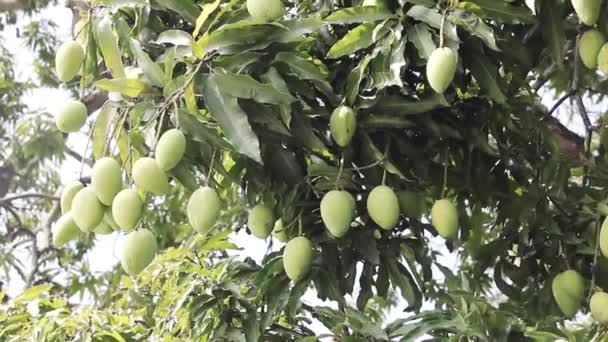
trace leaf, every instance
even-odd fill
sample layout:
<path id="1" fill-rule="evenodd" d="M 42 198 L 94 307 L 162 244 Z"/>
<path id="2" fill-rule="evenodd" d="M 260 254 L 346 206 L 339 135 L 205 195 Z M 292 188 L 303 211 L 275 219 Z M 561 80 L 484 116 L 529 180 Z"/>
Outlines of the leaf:
<path id="1" fill-rule="evenodd" d="M 92 133 L 92 137 L 93 155 L 96 161 L 97 160 L 104 156 L 103 155 L 106 148 L 106 142 L 108 135 L 112 133 L 109 131 L 112 126 L 113 120 L 117 112 L 117 108 L 114 103 L 110 101 L 106 101 L 100 109 L 97 116 L 95 123 L 94 129 Z"/>
<path id="2" fill-rule="evenodd" d="M 95 86 L 100 89 L 108 91 L 114 91 L 131 97 L 135 97 L 139 95 L 144 91 L 146 87 L 145 83 L 137 79 L 123 78 L 116 78 L 114 79 L 103 79 L 95 82 Z"/>
<path id="3" fill-rule="evenodd" d="M 421 302 L 421 296 L 410 274 L 404 266 L 394 260 L 385 257 L 384 260 L 387 264 L 388 267 L 389 277 L 394 285 L 399 288 L 403 298 L 408 302 L 408 308 L 418 308 Z"/>
<path id="4" fill-rule="evenodd" d="M 274 67 L 270 67 L 266 73 L 260 76 L 262 79 L 268 83 L 270 83 L 278 90 L 283 93 L 289 94 L 289 89 L 285 81 L 279 73 Z M 280 105 L 280 111 L 281 117 L 285 126 L 289 128 L 291 124 L 291 120 L 292 116 L 291 111 L 291 106 L 288 104 Z"/>
<path id="5" fill-rule="evenodd" d="M 323 71 L 316 65 L 312 62 L 300 56 L 295 53 L 289 52 L 279 52 L 275 57 L 273 63 L 281 63 L 285 64 L 290 67 L 293 75 L 299 78 L 307 80 L 313 80 L 323 82 L 327 82 L 327 73 Z"/>
<path id="6" fill-rule="evenodd" d="M 420 5 L 415 5 L 405 14 L 417 20 L 425 23 L 439 30 L 441 26 L 442 17 L 436 10 Z M 459 42 L 460 40 L 457 34 L 456 27 L 448 21 L 444 21 L 444 32 L 446 40 L 451 40 L 455 42 Z"/>
<path id="7" fill-rule="evenodd" d="M 221 1 L 222 0 L 215 0 L 214 2 L 210 3 L 203 4 L 203 8 L 200 14 L 197 18 L 196 21 L 195 28 L 192 34 L 192 37 L 196 37 L 199 35 L 200 31 L 207 20 L 211 14 L 212 13 L 217 9 Z"/>
<path id="8" fill-rule="evenodd" d="M 485 16 L 496 20 L 502 22 L 514 24 L 528 23 L 533 23 L 535 20 L 530 11 L 526 7 L 510 5 L 507 1 L 487 0 L 470 0 L 468 1 L 460 2 L 459 7 L 466 10 L 470 10 L 474 12 L 480 12 L 474 10 L 478 8 L 481 10 L 481 14 L 485 14 Z M 557 2 L 553 1 L 548 1 L 548 3 L 555 6 Z"/>
<path id="9" fill-rule="evenodd" d="M 345 92 L 346 100 L 349 105 L 353 106 L 359 94 L 360 85 L 366 74 L 366 70 L 369 63 L 373 57 L 370 55 L 365 55 L 363 58 L 347 77 L 346 81 Z"/>
<path id="10" fill-rule="evenodd" d="M 435 93 L 420 100 L 409 99 L 399 95 L 394 95 L 383 97 L 370 109 L 375 113 L 381 114 L 402 115 L 412 115 L 426 113 L 439 108 L 449 107 L 449 104 L 443 95 Z"/>
<path id="11" fill-rule="evenodd" d="M 191 46 L 193 42 L 193 39 L 191 35 L 185 31 L 172 29 L 173 30 L 167 30 L 160 33 L 158 37 L 154 42 L 157 44 L 171 44 L 177 46 Z"/>
<path id="12" fill-rule="evenodd" d="M 463 28 L 473 35 L 480 38 L 489 48 L 495 51 L 500 51 L 496 43 L 496 40 L 493 29 L 484 23 L 482 19 L 472 13 L 464 11 L 458 11 L 448 17 L 451 22 Z"/>
<path id="13" fill-rule="evenodd" d="M 121 53 L 117 42 L 117 38 L 112 31 L 112 25 L 109 17 L 104 17 L 97 22 L 95 33 L 96 33 L 96 38 L 106 66 L 111 71 L 113 78 L 121 78 L 125 77 L 124 66 L 122 62 Z"/>
<path id="14" fill-rule="evenodd" d="M 549 51 L 550 51 L 553 62 L 560 68 L 562 68 L 565 57 L 566 40 L 564 24 L 564 20 L 562 15 L 563 9 L 559 2 L 547 1 L 543 1 L 541 4 L 541 10 L 539 14 L 540 18 L 540 26 L 543 38 L 547 45 Z"/>
<path id="15" fill-rule="evenodd" d="M 53 286 L 52 284 L 49 284 L 45 285 L 39 285 L 31 287 L 27 289 L 19 296 L 15 299 L 16 304 L 17 303 L 21 303 L 29 301 L 37 298 L 42 294 L 48 292 Z"/>
<path id="16" fill-rule="evenodd" d="M 428 60 L 431 54 L 437 47 L 432 37 L 430 29 L 428 25 L 423 23 L 418 23 L 409 30 L 407 34 L 407 39 L 412 42 L 418 51 L 420 57 L 424 59 Z"/>
<path id="17" fill-rule="evenodd" d="M 362 138 L 364 144 L 370 152 L 371 155 L 378 161 L 382 160 L 382 165 L 387 172 L 391 174 L 396 175 L 402 179 L 407 179 L 395 164 L 385 157 L 384 153 L 377 147 L 367 133 L 362 133 L 364 134 L 360 134 Z"/>
<path id="18" fill-rule="evenodd" d="M 278 104 L 288 105 L 296 100 L 288 93 L 281 92 L 275 88 L 270 84 L 261 83 L 254 79 L 248 75 L 242 75 L 232 74 L 218 70 L 214 73 L 214 77 L 217 82 L 222 85 L 223 92 L 234 97 L 254 100 L 261 103 Z"/>
<path id="19" fill-rule="evenodd" d="M 469 67 L 475 79 L 479 84 L 481 89 L 494 100 L 499 103 L 506 103 L 506 97 L 499 86 L 498 77 L 498 67 L 492 64 L 483 52 L 483 49 L 477 49 L 472 51 L 470 55 Z"/>
<path id="20" fill-rule="evenodd" d="M 153 85 L 161 88 L 165 85 L 163 72 L 159 65 L 152 61 L 148 55 L 148 54 L 143 51 L 139 42 L 135 39 L 131 37 L 131 48 L 134 55 L 137 60 L 139 65 L 143 71 L 144 75 L 148 78 Z"/>
<path id="21" fill-rule="evenodd" d="M 354 7 L 344 8 L 334 12 L 325 18 L 323 21 L 330 24 L 341 24 L 364 23 L 368 23 L 372 21 L 383 20 L 393 17 L 392 13 L 383 8 L 375 6 L 360 6 L 358 7 Z"/>
<path id="22" fill-rule="evenodd" d="M 182 17 L 186 19 L 191 23 L 194 24 L 199 16 L 201 11 L 199 7 L 191 0 L 155 0 L 160 6 L 171 10 L 177 13 Z"/>
<path id="23" fill-rule="evenodd" d="M 357 51 L 368 47 L 373 44 L 390 31 L 386 27 L 386 21 L 381 24 L 377 25 L 374 23 L 365 23 L 356 27 L 350 31 L 333 45 L 327 53 L 326 58 L 334 59 L 351 54 Z"/>
<path id="24" fill-rule="evenodd" d="M 218 122 L 227 138 L 237 151 L 242 154 L 249 157 L 258 163 L 262 164 L 260 145 L 257 137 L 248 121 L 246 113 L 241 109 L 235 97 L 224 95 L 222 88 L 216 78 L 216 74 L 211 74 L 207 79 L 203 87 L 203 96 L 208 109 L 211 114 Z"/>
<path id="25" fill-rule="evenodd" d="M 387 42 L 378 47 L 378 55 L 372 60 L 370 68 L 371 69 L 370 74 L 371 84 L 368 88 L 381 90 L 387 87 L 394 86 L 402 87 L 403 85 L 401 78 L 401 70 L 406 64 L 404 53 L 405 47 L 405 39 L 401 39 L 400 33 L 401 29 L 397 28 L 396 33 L 386 37 Z"/>

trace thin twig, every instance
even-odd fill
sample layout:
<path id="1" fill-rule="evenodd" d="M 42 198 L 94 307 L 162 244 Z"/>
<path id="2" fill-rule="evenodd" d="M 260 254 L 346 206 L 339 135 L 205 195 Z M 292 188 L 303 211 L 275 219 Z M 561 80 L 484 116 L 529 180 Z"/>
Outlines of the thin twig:
<path id="1" fill-rule="evenodd" d="M 59 197 L 54 195 L 43 193 L 37 193 L 29 192 L 31 193 L 27 193 L 12 195 L 5 196 L 5 197 L 0 199 L 0 206 L 3 206 L 10 202 L 14 201 L 15 200 L 29 198 L 41 198 L 50 200 L 54 201 L 58 201 Z"/>
<path id="2" fill-rule="evenodd" d="M 596 239 L 595 243 L 593 263 L 591 269 L 592 273 L 591 284 L 587 300 L 588 303 L 593 293 L 593 289 L 595 285 L 596 280 L 597 266 L 598 258 L 599 254 L 600 230 L 601 225 L 599 219 L 597 219 L 595 224 L 596 232 Z"/>
<path id="3" fill-rule="evenodd" d="M 215 158 L 216 157 L 217 149 L 214 149 L 212 155 L 209 167 L 205 181 L 205 186 L 208 186 L 209 182 L 213 175 L 213 170 Z"/>
<path id="4" fill-rule="evenodd" d="M 569 98 L 576 93 L 576 89 L 572 89 L 569 91 L 561 97 L 545 115 L 543 118 L 551 116 L 557 110 L 559 106 Z"/>

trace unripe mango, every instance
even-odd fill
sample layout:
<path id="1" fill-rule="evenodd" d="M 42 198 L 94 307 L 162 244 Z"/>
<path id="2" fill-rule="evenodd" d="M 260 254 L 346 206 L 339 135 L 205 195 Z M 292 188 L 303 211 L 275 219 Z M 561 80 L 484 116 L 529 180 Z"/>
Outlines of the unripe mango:
<path id="1" fill-rule="evenodd" d="M 85 105 L 80 101 L 74 100 L 70 100 L 61 107 L 56 114 L 55 118 L 55 122 L 57 127 L 61 132 L 68 133 L 76 132 L 81 129 L 84 125 L 86 121 L 87 117 L 87 109 Z"/>
<path id="2" fill-rule="evenodd" d="M 332 137 L 336 142 L 339 146 L 344 147 L 348 145 L 352 139 L 355 132 L 357 123 L 355 114 L 353 110 L 349 107 L 345 106 L 340 106 L 333 111 L 330 120 L 330 130 Z"/>
<path id="3" fill-rule="evenodd" d="M 377 225 L 386 230 L 391 230 L 396 226 L 399 220 L 399 215 L 400 211 L 398 198 L 394 191 L 389 186 L 381 185 L 374 188 L 370 193 L 367 200 L 367 210 L 370 217 Z"/>
<path id="4" fill-rule="evenodd" d="M 71 40 L 63 43 L 56 52 L 55 61 L 55 65 L 58 78 L 60 81 L 65 82 L 71 81 L 78 73 L 83 63 L 85 56 L 84 50 L 80 44 L 75 41 Z"/>
<path id="5" fill-rule="evenodd" d="M 182 158 L 185 152 L 186 146 L 186 139 L 183 133 L 177 129 L 170 129 L 161 136 L 156 146 L 155 153 L 155 159 L 162 170 L 168 171 L 174 168 Z"/>
<path id="6" fill-rule="evenodd" d="M 589 26 L 593 26 L 598 20 L 601 12 L 601 8 L 602 0 L 571 0 L 572 5 L 580 20 L 584 23 Z"/>
<path id="7" fill-rule="evenodd" d="M 285 13 L 285 8 L 281 0 L 246 0 L 246 6 L 248 11 L 250 15 L 254 20 L 265 21 L 274 21 L 282 18 Z"/>
<path id="8" fill-rule="evenodd" d="M 156 239 L 153 233 L 147 229 L 139 229 L 128 234 L 123 238 L 119 255 L 120 262 L 123 269 L 128 275 L 136 275 L 146 268 L 153 260 L 157 252 L 158 247 Z"/>
<path id="9" fill-rule="evenodd" d="M 93 229 L 93 231 L 95 234 L 106 235 L 111 234 L 113 231 L 112 227 L 109 224 L 105 219 L 102 219 L 100 223 Z"/>
<path id="10" fill-rule="evenodd" d="M 349 192 L 345 191 L 333 190 L 326 194 L 321 201 L 320 206 L 321 217 L 326 227 L 331 234 L 333 236 L 337 238 L 343 237 L 349 231 L 351 223 L 355 216 L 356 203 L 354 197 Z"/>
<path id="11" fill-rule="evenodd" d="M 420 220 L 422 216 L 426 209 L 425 200 L 423 195 L 413 191 L 407 190 L 402 190 L 397 193 L 399 200 L 399 204 L 401 213 L 413 219 Z"/>
<path id="12" fill-rule="evenodd" d="M 592 69 L 596 69 L 598 66 L 599 53 L 602 47 L 606 42 L 604 35 L 598 30 L 594 29 L 590 29 L 581 35 L 579 42 L 579 48 L 578 52 L 582 63 L 588 68 Z"/>
<path id="13" fill-rule="evenodd" d="M 590 304 L 589 305 L 592 316 L 595 320 L 601 323 L 608 323 L 608 293 L 601 291 L 599 292 L 595 292 L 592 296 L 590 300 Z"/>
<path id="14" fill-rule="evenodd" d="M 270 208 L 262 204 L 257 204 L 250 212 L 248 218 L 248 225 L 253 235 L 261 239 L 266 239 L 270 234 L 273 228 L 275 220 L 273 212 Z"/>
<path id="15" fill-rule="evenodd" d="M 571 270 L 567 270 L 557 275 L 552 282 L 552 290 L 553 296 L 560 309 L 566 317 L 570 317 L 574 316 L 581 306 L 584 295 L 584 279 L 577 271 Z"/>
<path id="16" fill-rule="evenodd" d="M 295 282 L 302 279 L 310 272 L 314 255 L 313 246 L 310 240 L 303 236 L 299 236 L 290 240 L 286 245 L 283 252 L 283 263 L 284 269 L 288 277 Z"/>
<path id="17" fill-rule="evenodd" d="M 189 222 L 193 229 L 202 234 L 206 234 L 216 224 L 221 208 L 221 201 L 215 190 L 209 187 L 201 187 L 190 196 L 187 207 L 187 214 Z"/>
<path id="18" fill-rule="evenodd" d="M 77 239 L 80 232 L 80 230 L 74 221 L 72 216 L 69 211 L 58 219 L 55 225 L 53 232 L 53 245 L 56 247 L 60 247 L 69 242 L 70 241 Z"/>
<path id="19" fill-rule="evenodd" d="M 100 201 L 103 204 L 107 206 L 112 205 L 112 202 L 117 193 L 122 189 L 121 167 L 115 159 L 109 157 L 105 157 L 96 161 L 92 169 L 91 178 L 91 187 L 98 197 Z"/>
<path id="20" fill-rule="evenodd" d="M 103 218 L 105 211 L 105 209 L 93 191 L 90 187 L 85 187 L 78 192 L 74 197 L 71 210 L 72 216 L 78 227 L 84 232 L 89 232 L 96 228 Z"/>
<path id="21" fill-rule="evenodd" d="M 79 181 L 74 181 L 65 186 L 62 192 L 60 200 L 60 204 L 63 215 L 64 214 L 70 211 L 73 199 L 77 192 L 81 190 L 85 186 Z"/>
<path id="22" fill-rule="evenodd" d="M 605 43 L 599 51 L 597 58 L 598 67 L 600 70 L 604 75 L 608 75 L 608 43 Z"/>
<path id="23" fill-rule="evenodd" d="M 143 210 L 143 202 L 137 191 L 130 189 L 122 189 L 116 196 L 112 204 L 112 216 L 118 227 L 123 230 L 129 231 L 135 228 L 141 218 Z"/>
<path id="24" fill-rule="evenodd" d="M 601 226 L 600 231 L 599 240 L 599 244 L 600 250 L 605 257 L 608 257 L 608 217 L 606 218 L 605 218 Z"/>
<path id="25" fill-rule="evenodd" d="M 158 194 L 167 194 L 170 190 L 167 175 L 161 169 L 153 158 L 145 157 L 139 159 L 133 164 L 132 177 L 137 187 L 145 191 L 146 191 Z"/>
<path id="26" fill-rule="evenodd" d="M 282 242 L 286 242 L 288 238 L 283 222 L 281 218 L 277 219 L 279 220 L 276 220 L 273 228 L 272 235 L 280 241 Z"/>
<path id="27" fill-rule="evenodd" d="M 431 54 L 428 60 L 426 70 L 427 78 L 432 89 L 436 92 L 442 94 L 449 86 L 453 80 L 457 68 L 458 56 L 456 52 L 453 49 L 446 47 L 435 49 Z"/>
<path id="28" fill-rule="evenodd" d="M 112 207 L 113 206 L 110 206 L 106 208 L 106 209 L 103 220 L 105 220 L 108 224 L 113 230 L 119 230 L 120 228 L 113 218 Z"/>
<path id="29" fill-rule="evenodd" d="M 446 199 L 442 199 L 435 202 L 431 210 L 431 218 L 432 224 L 441 236 L 447 239 L 455 238 L 458 233 L 458 212 L 456 206 L 450 201 Z"/>

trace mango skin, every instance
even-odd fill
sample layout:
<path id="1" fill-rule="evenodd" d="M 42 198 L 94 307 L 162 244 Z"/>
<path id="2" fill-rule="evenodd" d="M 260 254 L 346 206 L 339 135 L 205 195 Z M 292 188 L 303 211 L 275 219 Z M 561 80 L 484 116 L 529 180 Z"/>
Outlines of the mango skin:
<path id="1" fill-rule="evenodd" d="M 77 75 L 81 68 L 84 61 L 85 55 L 84 49 L 82 47 L 78 42 L 71 40 L 63 43 L 58 49 L 55 56 L 55 65 L 58 78 L 61 82 L 67 82 L 72 80 Z"/>
<path id="2" fill-rule="evenodd" d="M 370 217 L 377 225 L 386 230 L 391 230 L 396 226 L 399 220 L 399 215 L 400 211 L 398 198 L 394 191 L 389 187 L 384 185 L 380 185 L 371 190 L 367 199 L 367 211 Z"/>
<path id="3" fill-rule="evenodd" d="M 73 240 L 76 240 L 81 231 L 80 230 L 74 221 L 72 216 L 70 212 L 67 212 L 58 219 L 54 227 L 53 234 L 53 245 L 56 247 L 60 247 Z"/>
<path id="4" fill-rule="evenodd" d="M 605 75 L 608 75 L 608 43 L 605 43 L 599 51 L 598 55 L 597 56 L 598 67 L 601 72 Z"/>
<path id="5" fill-rule="evenodd" d="M 324 195 L 321 201 L 320 206 L 321 217 L 326 227 L 333 237 L 340 238 L 346 235 L 355 216 L 356 203 L 354 197 L 349 192 L 345 191 L 333 190 Z"/>
<path id="6" fill-rule="evenodd" d="M 84 125 L 86 121 L 87 117 L 87 109 L 85 105 L 80 101 L 74 100 L 70 100 L 65 103 L 57 112 L 55 118 L 55 122 L 57 127 L 61 132 L 66 133 L 71 133 L 79 131 Z"/>
<path id="7" fill-rule="evenodd" d="M 446 199 L 442 199 L 435 202 L 431 210 L 431 220 L 432 224 L 440 235 L 446 239 L 451 239 L 456 237 L 458 233 L 458 212 L 456 206 L 450 201 Z"/>
<path id="8" fill-rule="evenodd" d="M 113 231 L 112 227 L 109 224 L 105 219 L 100 220 L 102 221 L 93 229 L 93 232 L 96 234 L 103 235 L 107 235 L 112 233 Z"/>
<path id="9" fill-rule="evenodd" d="M 261 239 L 265 239 L 269 236 L 272 231 L 275 220 L 273 212 L 270 208 L 262 204 L 258 204 L 249 212 L 248 221 L 248 225 L 250 229 L 252 234 L 256 237 Z"/>
<path id="10" fill-rule="evenodd" d="M 281 218 L 277 219 L 279 220 L 276 220 L 273 228 L 272 235 L 278 240 L 282 242 L 286 242 L 288 240 L 288 236 Z"/>
<path id="11" fill-rule="evenodd" d="M 584 278 L 576 271 L 570 270 L 557 274 L 552 283 L 552 290 L 553 296 L 560 309 L 566 317 L 573 317 L 580 308 L 584 295 Z"/>
<path id="12" fill-rule="evenodd" d="M 162 134 L 156 146 L 155 153 L 155 158 L 158 164 L 163 171 L 168 171 L 174 168 L 181 160 L 186 150 L 186 139 L 183 133 L 177 129 L 171 129 Z"/>
<path id="13" fill-rule="evenodd" d="M 143 202 L 137 191 L 130 189 L 122 189 L 113 200 L 111 213 L 115 223 L 122 230 L 129 231 L 135 228 L 141 218 L 143 211 Z"/>
<path id="14" fill-rule="evenodd" d="M 342 147 L 346 147 L 352 139 L 356 130 L 357 121 L 355 113 L 350 107 L 344 106 L 340 106 L 333 111 L 330 118 L 330 128 L 331 136 L 338 145 Z"/>
<path id="15" fill-rule="evenodd" d="M 600 228 L 599 243 L 600 250 L 605 257 L 608 257 L 608 217 L 606 218 L 605 218 Z"/>
<path id="16" fill-rule="evenodd" d="M 292 281 L 296 282 L 302 279 L 311 271 L 314 254 L 313 246 L 310 240 L 303 236 L 299 236 L 290 240 L 286 245 L 283 252 L 283 264 L 285 272 Z"/>
<path id="17" fill-rule="evenodd" d="M 157 252 L 158 248 L 156 239 L 153 233 L 147 229 L 139 229 L 128 234 L 123 238 L 119 255 L 120 262 L 123 269 L 128 275 L 136 275 L 145 269 L 153 260 Z"/>
<path id="18" fill-rule="evenodd" d="M 426 73 L 429 84 L 434 91 L 440 94 L 444 93 L 452 82 L 454 78 L 457 66 L 458 56 L 456 52 L 453 49 L 446 47 L 435 49 L 431 54 L 427 63 Z"/>
<path id="19" fill-rule="evenodd" d="M 104 217 L 105 209 L 94 192 L 90 187 L 85 187 L 78 192 L 74 197 L 71 210 L 72 215 L 75 222 L 82 232 L 89 232 L 96 228 L 103 218 Z"/>
<path id="20" fill-rule="evenodd" d="M 248 11 L 251 17 L 255 20 L 267 22 L 274 21 L 282 18 L 285 13 L 285 8 L 281 0 L 246 0 L 246 6 Z"/>
<path id="21" fill-rule="evenodd" d="M 593 26 L 598 20 L 601 12 L 601 8 L 602 0 L 571 0 L 572 5 L 580 20 L 585 24 L 589 26 Z"/>
<path id="22" fill-rule="evenodd" d="M 155 159 L 148 157 L 138 159 L 134 164 L 132 171 L 132 178 L 137 187 L 145 191 L 161 195 L 166 194 L 170 191 L 170 189 L 167 176 L 165 172 L 161 170 Z"/>
<path id="23" fill-rule="evenodd" d="M 589 69 L 596 69 L 598 66 L 599 54 L 601 49 L 606 42 L 605 36 L 599 31 L 595 29 L 590 29 L 581 35 L 579 43 L 579 48 L 578 52 L 582 63 Z"/>
<path id="24" fill-rule="evenodd" d="M 117 193 L 122 189 L 122 182 L 121 167 L 115 159 L 109 157 L 105 157 L 96 161 L 92 169 L 91 178 L 91 187 L 98 197 L 100 201 L 103 204 L 107 206 L 112 205 L 112 202 Z"/>
<path id="25" fill-rule="evenodd" d="M 608 323 L 608 293 L 601 291 L 599 292 L 595 292 L 592 296 L 590 300 L 590 304 L 589 305 L 592 316 L 595 320 L 601 323 Z"/>
<path id="26" fill-rule="evenodd" d="M 401 213 L 408 217 L 418 220 L 420 220 L 426 209 L 425 197 L 421 194 L 413 191 L 407 190 L 402 190 L 397 193 L 399 200 L 399 204 Z"/>
<path id="27" fill-rule="evenodd" d="M 190 197 L 187 206 L 187 214 L 190 225 L 200 234 L 207 234 L 217 221 L 221 208 L 222 203 L 216 191 L 209 187 L 201 187 L 194 192 Z"/>
<path id="28" fill-rule="evenodd" d="M 112 207 L 113 206 L 110 206 L 106 208 L 106 209 L 103 220 L 107 222 L 110 227 L 114 230 L 119 230 L 120 228 L 113 218 Z"/>
<path id="29" fill-rule="evenodd" d="M 81 190 L 85 186 L 79 181 L 73 181 L 66 185 L 63 190 L 60 199 L 60 203 L 62 214 L 64 214 L 70 211 L 73 199 L 77 192 Z"/>

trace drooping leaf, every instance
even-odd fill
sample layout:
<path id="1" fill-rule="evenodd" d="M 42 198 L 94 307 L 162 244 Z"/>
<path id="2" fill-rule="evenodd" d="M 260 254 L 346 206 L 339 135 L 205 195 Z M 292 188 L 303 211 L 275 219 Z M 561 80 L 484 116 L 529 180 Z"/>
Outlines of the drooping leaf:
<path id="1" fill-rule="evenodd" d="M 151 60 L 147 53 L 143 51 L 140 44 L 137 40 L 132 38 L 130 42 L 133 53 L 137 60 L 139 65 L 143 71 L 144 75 L 152 82 L 152 85 L 163 88 L 164 84 L 164 75 L 162 70 L 158 64 Z"/>
<path id="2" fill-rule="evenodd" d="M 520 6 L 511 5 L 506 1 L 484 0 L 471 0 L 467 1 L 463 1 L 459 3 L 459 7 L 468 10 L 475 12 L 479 15 L 485 15 L 484 18 L 489 18 L 497 20 L 497 21 L 515 24 L 524 23 L 530 23 L 534 22 L 534 18 L 528 9 Z M 556 2 L 548 2 L 554 4 Z"/>
<path id="3" fill-rule="evenodd" d="M 563 7 L 560 2 L 543 1 L 541 5 L 541 10 L 539 14 L 542 35 L 544 40 L 547 44 L 549 50 L 553 61 L 560 69 L 563 65 L 565 56 L 566 40 L 562 12 L 563 14 Z"/>
<path id="4" fill-rule="evenodd" d="M 417 49 L 420 57 L 428 60 L 431 54 L 437 47 L 432 37 L 430 29 L 427 24 L 422 23 L 418 23 L 408 30 L 407 39 L 413 43 Z"/>
<path id="5" fill-rule="evenodd" d="M 120 93 L 131 97 L 135 97 L 141 94 L 146 88 L 146 84 L 142 81 L 137 79 L 123 78 L 116 78 L 112 79 L 103 79 L 95 82 L 95 86 L 100 89 L 108 91 L 112 91 Z"/>
<path id="6" fill-rule="evenodd" d="M 280 104 L 287 105 L 291 103 L 295 100 L 288 92 L 282 92 L 280 91 L 272 85 L 259 82 L 248 75 L 240 75 L 228 73 L 220 70 L 214 73 L 214 78 L 222 87 L 223 92 L 227 94 L 238 98 L 251 99 L 261 103 Z"/>
<path id="7" fill-rule="evenodd" d="M 351 54 L 357 51 L 368 47 L 376 42 L 386 34 L 390 32 L 387 26 L 387 22 L 386 21 L 378 25 L 374 23 L 365 23 L 356 27 L 350 31 L 333 45 L 327 53 L 326 57 L 332 59 L 340 58 L 340 57 Z"/>
<path id="8" fill-rule="evenodd" d="M 331 24 L 341 24 L 364 23 L 368 23 L 374 21 L 387 19 L 393 16 L 392 13 L 383 8 L 376 6 L 361 6 L 357 7 L 344 8 L 334 12 L 325 18 L 324 22 Z"/>
<path id="9" fill-rule="evenodd" d="M 435 109 L 447 107 L 450 106 L 443 95 L 435 93 L 427 97 L 420 99 L 410 99 L 397 95 L 385 97 L 370 109 L 375 113 L 381 113 L 395 115 L 412 115 L 426 113 Z"/>
<path id="10" fill-rule="evenodd" d="M 104 62 L 108 69 L 112 72 L 112 76 L 116 78 L 121 78 L 125 77 L 124 66 L 123 64 L 120 50 L 118 46 L 117 39 L 112 30 L 112 24 L 109 18 L 105 17 L 97 22 L 95 33 L 97 42 L 103 56 Z"/>
<path id="11" fill-rule="evenodd" d="M 117 109 L 115 104 L 109 101 L 106 101 L 99 111 L 95 123 L 94 129 L 92 134 L 92 138 L 93 155 L 96 160 L 100 159 L 103 155 L 107 148 L 107 138 L 112 132 L 110 131 L 113 126 L 117 124 L 118 117 L 116 118 Z"/>
<path id="12" fill-rule="evenodd" d="M 196 21 L 195 28 L 192 34 L 192 37 L 196 38 L 199 34 L 201 29 L 208 19 L 211 14 L 217 9 L 221 1 L 222 0 L 215 0 L 214 2 L 210 3 L 203 4 L 203 8 L 200 14 L 197 18 Z"/>
<path id="13" fill-rule="evenodd" d="M 177 13 L 181 16 L 187 19 L 191 24 L 195 24 L 197 19 L 200 14 L 201 10 L 195 3 L 193 0 L 156 0 L 159 5 L 166 8 L 171 10 Z"/>
<path id="14" fill-rule="evenodd" d="M 468 31 L 471 34 L 478 37 L 491 49 L 496 51 L 500 51 L 496 43 L 496 39 L 492 28 L 484 23 L 480 18 L 473 14 L 469 12 L 463 11 L 457 11 L 449 16 L 449 20 L 456 25 L 461 27 Z"/>

